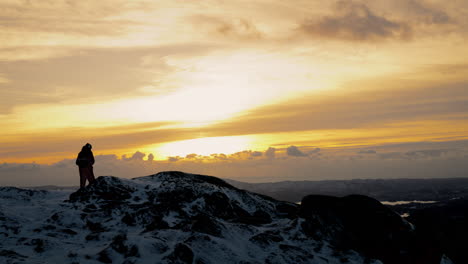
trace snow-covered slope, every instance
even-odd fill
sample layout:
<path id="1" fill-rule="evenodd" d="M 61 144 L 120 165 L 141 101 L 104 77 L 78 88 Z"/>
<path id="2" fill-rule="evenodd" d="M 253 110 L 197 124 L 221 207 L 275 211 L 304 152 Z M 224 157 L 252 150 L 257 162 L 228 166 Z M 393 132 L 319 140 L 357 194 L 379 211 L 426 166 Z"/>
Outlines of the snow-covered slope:
<path id="1" fill-rule="evenodd" d="M 0 188 L 0 263 L 364 263 L 364 258 L 354 251 L 338 251 L 323 237 L 312 238 L 303 231 L 304 219 L 296 216 L 297 205 L 278 201 L 271 198 L 235 188 L 218 178 L 177 172 L 164 172 L 154 175 L 130 180 L 107 176 L 98 178 L 96 184 L 73 193 L 69 191 L 48 191 L 26 190 L 10 187 Z"/>

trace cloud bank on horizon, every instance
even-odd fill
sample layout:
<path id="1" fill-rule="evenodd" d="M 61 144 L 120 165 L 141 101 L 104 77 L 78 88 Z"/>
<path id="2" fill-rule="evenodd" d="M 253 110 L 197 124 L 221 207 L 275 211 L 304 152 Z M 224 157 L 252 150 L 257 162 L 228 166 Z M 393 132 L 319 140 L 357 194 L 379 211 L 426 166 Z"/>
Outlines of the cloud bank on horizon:
<path id="1" fill-rule="evenodd" d="M 119 157 L 115 155 L 96 155 L 95 176 L 114 176 L 128 178 L 150 175 L 162 171 L 175 170 L 208 175 L 248 182 L 271 182 L 291 180 L 325 180 L 399 178 L 442 178 L 465 177 L 468 170 L 468 141 L 459 141 L 448 144 L 443 142 L 433 143 L 418 143 L 390 145 L 370 148 L 322 149 L 315 147 L 304 147 L 290 146 L 282 149 L 270 148 L 263 152 L 248 150 L 228 155 L 224 154 L 214 154 L 207 156 L 190 154 L 183 157 L 179 156 L 170 157 L 166 160 L 155 160 L 153 154 L 147 154 L 137 151 L 132 155 Z M 77 168 L 73 159 L 66 159 L 50 165 L 31 163 L 8 163 L 0 164 L 0 185 L 23 186 L 43 186 L 47 185 L 64 186 L 77 186 L 79 178 Z"/>
<path id="2" fill-rule="evenodd" d="M 289 170 L 297 163 L 299 174 L 315 170 L 306 166 L 325 161 L 331 150 L 357 149 L 350 157 L 370 159 L 380 164 L 390 164 L 391 159 L 411 160 L 405 175 L 425 156 L 451 164 L 444 151 L 468 139 L 468 5 L 467 1 L 409 0 L 295 1 L 291 3 L 277 0 L 259 1 L 126 1 L 122 0 L 82 1 L 27 1 L 7 0 L 0 3 L 0 139 L 0 164 L 12 171 L 24 167 L 42 171 L 61 170 L 85 142 L 92 142 L 99 156 L 126 171 L 127 166 L 152 155 L 144 164 L 164 168 L 182 164 L 184 168 L 205 171 L 200 164 L 206 164 L 206 173 L 233 178 L 228 169 L 231 162 L 248 176 L 258 166 L 282 179 L 287 177 L 277 172 L 280 161 Z M 425 148 L 381 152 L 373 147 L 413 144 L 443 144 L 432 152 Z M 340 173 L 331 173 L 329 177 L 342 177 Z M 125 154 L 133 158 L 114 159 Z M 221 169 L 211 172 L 208 167 Z"/>

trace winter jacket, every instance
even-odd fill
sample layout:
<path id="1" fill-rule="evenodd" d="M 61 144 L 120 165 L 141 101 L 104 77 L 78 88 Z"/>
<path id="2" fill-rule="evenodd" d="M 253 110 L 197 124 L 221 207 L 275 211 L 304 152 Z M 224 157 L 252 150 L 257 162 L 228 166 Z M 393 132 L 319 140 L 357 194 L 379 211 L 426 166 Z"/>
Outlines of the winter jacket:
<path id="1" fill-rule="evenodd" d="M 85 168 L 93 165 L 95 161 L 92 151 L 90 149 L 83 147 L 83 148 L 78 155 L 75 164 L 81 168 Z"/>

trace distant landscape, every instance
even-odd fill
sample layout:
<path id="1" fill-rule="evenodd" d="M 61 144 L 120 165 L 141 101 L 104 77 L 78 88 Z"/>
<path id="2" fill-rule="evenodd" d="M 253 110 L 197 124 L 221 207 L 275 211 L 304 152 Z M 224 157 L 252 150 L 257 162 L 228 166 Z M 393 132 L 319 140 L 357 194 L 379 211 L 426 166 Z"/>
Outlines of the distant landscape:
<path id="1" fill-rule="evenodd" d="M 437 179 L 366 179 L 344 180 L 316 181 L 287 181 L 264 183 L 248 183 L 230 180 L 228 182 L 239 188 L 270 196 L 276 199 L 291 202 L 300 202 L 305 195 L 312 194 L 317 194 L 337 196 L 342 196 L 354 194 L 358 194 L 370 196 L 380 201 L 411 201 L 415 200 L 426 201 L 444 201 L 459 198 L 468 197 L 468 178 L 452 178 L 446 179 L 441 178 Z"/>
<path id="2" fill-rule="evenodd" d="M 107 176 L 98 177 L 96 182 L 85 188 L 46 186 L 24 189 L 13 187 L 0 187 L 0 259 L 6 263 L 127 263 L 309 263 L 334 263 L 411 264 L 415 263 L 436 264 L 462 264 L 468 261 L 465 239 L 468 235 L 468 218 L 467 179 L 395 180 L 373 180 L 284 182 L 252 184 L 231 181 L 237 188 L 216 177 L 173 171 L 168 171 L 144 177 L 129 179 Z M 372 195 L 386 201 L 382 203 L 374 199 Z M 258 193 L 242 190 L 256 188 Z M 277 200 L 265 195 L 276 196 Z"/>
<path id="3" fill-rule="evenodd" d="M 311 194 L 315 194 L 344 197 L 348 195 L 359 194 L 372 197 L 384 203 L 415 226 L 417 235 L 427 242 L 426 250 L 433 250 L 430 245 L 439 245 L 441 251 L 445 252 L 454 263 L 468 263 L 468 257 L 465 253 L 467 249 L 465 241 L 468 234 L 468 229 L 466 223 L 468 223 L 468 178 L 454 178 L 440 179 L 366 179 L 323 181 L 289 181 L 266 183 L 247 183 L 235 181 L 228 181 L 236 187 L 274 197 L 275 199 L 299 203 L 304 196 Z"/>

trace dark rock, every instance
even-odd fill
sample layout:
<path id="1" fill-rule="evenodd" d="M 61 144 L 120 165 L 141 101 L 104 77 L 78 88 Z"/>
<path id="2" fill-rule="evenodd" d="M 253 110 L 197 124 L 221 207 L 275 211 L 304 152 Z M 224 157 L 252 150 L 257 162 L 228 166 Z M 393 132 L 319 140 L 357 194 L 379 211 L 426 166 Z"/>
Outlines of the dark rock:
<path id="1" fill-rule="evenodd" d="M 189 245 L 192 245 L 192 243 L 197 243 L 201 241 L 203 241 L 207 242 L 212 241 L 210 237 L 210 236 L 199 234 L 196 234 L 192 235 L 187 239 L 183 242 Z"/>
<path id="2" fill-rule="evenodd" d="M 284 202 L 276 205 L 276 210 L 278 215 L 281 216 L 289 218 L 294 218 L 297 216 L 297 212 L 299 207 L 295 204 L 289 203 Z"/>
<path id="3" fill-rule="evenodd" d="M 24 237 L 20 237 L 22 238 L 18 238 L 17 243 L 17 245 L 24 244 L 26 243 L 22 243 L 28 240 L 28 238 Z"/>
<path id="4" fill-rule="evenodd" d="M 314 255 L 303 249 L 292 245 L 283 244 L 279 245 L 280 252 L 274 252 L 269 255 L 265 261 L 265 263 L 273 264 L 274 263 L 314 263 L 313 258 L 314 260 Z M 274 259 L 277 261 L 272 261 L 269 259 Z"/>
<path id="5" fill-rule="evenodd" d="M 13 199 L 29 201 L 34 197 L 38 197 L 43 196 L 48 192 L 44 190 L 39 190 L 23 189 L 15 187 L 0 187 L 0 198 L 7 199 Z"/>
<path id="6" fill-rule="evenodd" d="M 81 213 L 80 216 L 81 219 L 83 220 L 87 218 L 88 216 L 88 214 L 86 213 Z"/>
<path id="7" fill-rule="evenodd" d="M 53 237 L 54 238 L 58 237 L 58 234 L 56 233 L 46 233 L 45 235 L 49 237 Z"/>
<path id="8" fill-rule="evenodd" d="M 126 235 L 124 234 L 120 234 L 114 237 L 112 242 L 110 245 L 110 247 L 120 254 L 127 254 L 128 248 L 124 243 L 127 239 Z"/>
<path id="9" fill-rule="evenodd" d="M 229 219 L 234 217 L 235 216 L 234 211 L 230 203 L 230 200 L 224 193 L 220 192 L 212 192 L 214 193 L 206 194 L 203 196 L 205 203 L 205 212 L 211 215 L 219 217 L 223 219 Z"/>
<path id="10" fill-rule="evenodd" d="M 181 188 L 181 189 L 176 190 L 168 192 L 162 192 L 158 193 L 156 200 L 158 201 L 159 210 L 163 210 L 163 212 L 175 211 L 181 213 L 181 205 L 192 201 L 196 199 L 196 196 L 193 191 L 194 190 Z"/>
<path id="11" fill-rule="evenodd" d="M 255 217 L 259 219 L 264 223 L 270 223 L 272 220 L 271 216 L 266 212 L 263 210 L 256 210 L 253 215 L 253 217 Z"/>
<path id="12" fill-rule="evenodd" d="M 413 240 L 414 235 L 409 224 L 403 220 L 400 216 L 376 200 L 366 196 L 360 195 L 352 195 L 341 198 L 321 195 L 310 195 L 303 198 L 299 211 L 299 216 L 305 218 L 306 222 L 302 226 L 305 233 L 311 237 L 319 233 L 324 234 L 332 238 L 332 244 L 340 250 L 353 249 L 368 257 L 382 260 L 385 263 L 412 263 L 412 259 L 407 253 Z"/>
<path id="13" fill-rule="evenodd" d="M 308 252 L 301 248 L 293 245 L 284 244 L 280 244 L 279 247 L 282 251 L 287 252 L 297 251 L 302 253 L 306 255 L 309 254 Z"/>
<path id="14" fill-rule="evenodd" d="M 336 209 L 340 206 L 341 202 L 340 198 L 331 196 L 319 195 L 308 195 L 302 199 L 301 204 L 298 211 L 298 215 L 303 218 L 312 218 L 317 215 L 319 215 L 322 217 L 334 217 Z"/>
<path id="15" fill-rule="evenodd" d="M 124 217 L 123 217 L 121 221 L 129 226 L 134 226 L 136 224 L 135 217 L 127 212 Z"/>
<path id="16" fill-rule="evenodd" d="M 34 249 L 37 253 L 41 253 L 45 251 L 45 241 L 41 239 L 32 239 L 31 241 L 31 245 L 35 246 Z"/>
<path id="17" fill-rule="evenodd" d="M 138 257 L 140 256 L 138 247 L 135 245 L 133 245 L 133 247 L 132 245 L 125 256 L 126 257 Z"/>
<path id="18" fill-rule="evenodd" d="M 54 213 L 50 218 L 51 220 L 56 221 L 60 218 L 59 217 L 58 213 Z"/>
<path id="19" fill-rule="evenodd" d="M 242 222 L 242 220 L 238 220 L 244 218 L 248 218 L 252 216 L 245 210 L 240 206 L 236 203 L 234 201 L 231 205 L 233 210 L 233 215 L 234 213 L 235 217 L 234 219 L 231 219 L 235 222 Z"/>
<path id="20" fill-rule="evenodd" d="M 271 232 L 265 232 L 255 235 L 248 240 L 259 243 L 264 245 L 273 244 L 283 241 L 283 239 L 279 234 L 278 232 L 273 232 L 269 231 Z"/>
<path id="21" fill-rule="evenodd" d="M 100 240 L 99 236 L 100 237 L 99 233 L 98 233 L 93 232 L 89 234 L 84 238 L 88 241 L 98 241 Z"/>
<path id="22" fill-rule="evenodd" d="M 77 235 L 78 233 L 70 229 L 64 229 L 60 230 L 61 232 L 66 234 L 73 235 Z"/>
<path id="23" fill-rule="evenodd" d="M 22 255 L 14 251 L 10 250 L 0 250 L 0 256 L 4 257 L 13 258 L 21 258 L 23 259 L 28 257 L 23 255 Z"/>
<path id="24" fill-rule="evenodd" d="M 468 263 L 468 258 L 466 240 L 468 236 L 468 199 L 459 198 L 459 199 L 450 200 L 432 204 L 428 204 L 419 208 L 412 209 L 409 214 L 408 220 L 415 225 L 415 229 L 417 237 L 417 241 L 414 245 L 414 249 L 426 257 L 426 263 L 433 263 L 443 255 L 445 255 L 454 263 Z"/>
<path id="25" fill-rule="evenodd" d="M 135 257 L 139 256 L 139 251 L 137 246 L 136 245 L 128 246 L 126 242 L 127 242 L 127 239 L 126 234 L 119 234 L 113 238 L 111 243 L 110 243 L 108 249 L 107 247 L 104 253 L 107 254 L 109 249 L 111 249 L 120 254 L 126 257 Z"/>
<path id="26" fill-rule="evenodd" d="M 237 218 L 237 222 L 250 225 L 261 225 L 270 223 L 272 220 L 269 214 L 261 210 L 257 210 L 253 215 L 242 216 Z"/>
<path id="27" fill-rule="evenodd" d="M 149 232 L 160 229 L 168 229 L 169 227 L 168 223 L 161 219 L 163 218 L 159 216 L 160 217 L 154 217 L 152 221 L 147 225 L 146 226 L 144 232 Z"/>
<path id="28" fill-rule="evenodd" d="M 99 209 L 95 206 L 97 205 L 92 204 L 88 204 L 83 210 L 83 212 L 90 213 L 92 213 L 96 211 L 97 210 Z"/>
<path id="29" fill-rule="evenodd" d="M 55 230 L 56 228 L 56 226 L 52 225 L 47 225 L 43 226 L 43 229 L 46 230 Z"/>
<path id="30" fill-rule="evenodd" d="M 100 223 L 96 223 L 91 221 L 87 221 L 86 224 L 87 228 L 93 232 L 102 232 L 106 230 Z"/>
<path id="31" fill-rule="evenodd" d="M 194 255 L 190 247 L 182 243 L 178 243 L 175 247 L 173 252 L 168 256 L 168 258 L 171 262 L 172 263 L 184 263 L 191 264 L 193 261 Z"/>
<path id="32" fill-rule="evenodd" d="M 204 214 L 199 214 L 192 219 L 192 225 L 191 229 L 196 232 L 203 233 L 219 237 L 220 235 L 221 237 L 221 228 L 217 225 L 221 225 L 217 221 Z"/>
<path id="33" fill-rule="evenodd" d="M 103 263 L 112 263 L 112 259 L 109 256 L 107 250 L 104 250 L 98 253 L 98 257 L 97 260 Z"/>
<path id="34" fill-rule="evenodd" d="M 98 200 L 117 201 L 122 202 L 130 198 L 132 193 L 134 190 L 130 187 L 122 183 L 122 180 L 116 177 L 108 176 L 102 176 L 98 177 L 94 183 L 84 188 L 81 188 L 75 192 L 71 194 L 68 201 L 71 202 L 81 202 L 90 201 L 94 199 Z"/>

